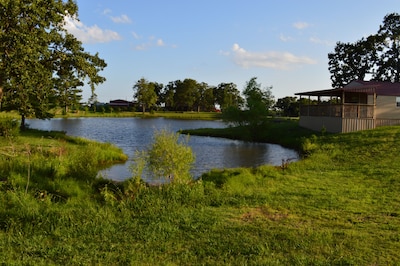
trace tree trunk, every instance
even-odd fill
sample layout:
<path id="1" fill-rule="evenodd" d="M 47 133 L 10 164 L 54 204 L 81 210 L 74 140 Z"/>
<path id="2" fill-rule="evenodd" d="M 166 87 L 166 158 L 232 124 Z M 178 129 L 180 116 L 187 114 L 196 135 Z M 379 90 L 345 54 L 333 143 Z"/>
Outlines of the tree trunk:
<path id="1" fill-rule="evenodd" d="M 0 112 L 2 109 L 2 105 L 3 89 L 3 83 L 4 79 L 2 74 L 0 74 Z"/>
<path id="2" fill-rule="evenodd" d="M 25 120 L 25 115 L 21 115 L 21 121 L 20 130 L 23 131 L 26 129 Z"/>
<path id="3" fill-rule="evenodd" d="M 1 82 L 3 81 L 0 80 L 0 111 L 2 111 L 2 102 L 3 92 L 2 83 Z"/>
<path id="4" fill-rule="evenodd" d="M 144 114 L 145 113 L 145 109 L 146 107 L 143 103 L 142 108 L 142 113 Z"/>

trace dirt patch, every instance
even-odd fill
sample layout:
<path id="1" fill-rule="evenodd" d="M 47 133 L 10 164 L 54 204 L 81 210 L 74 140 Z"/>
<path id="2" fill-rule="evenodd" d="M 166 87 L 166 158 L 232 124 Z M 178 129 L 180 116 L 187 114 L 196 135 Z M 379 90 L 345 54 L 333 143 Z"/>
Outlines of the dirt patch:
<path id="1" fill-rule="evenodd" d="M 246 222 L 253 221 L 257 219 L 265 219 L 273 221 L 279 221 L 283 219 L 286 219 L 289 215 L 287 211 L 275 210 L 271 208 L 263 206 L 262 207 L 258 207 L 252 208 L 248 211 L 243 214 L 240 219 Z"/>

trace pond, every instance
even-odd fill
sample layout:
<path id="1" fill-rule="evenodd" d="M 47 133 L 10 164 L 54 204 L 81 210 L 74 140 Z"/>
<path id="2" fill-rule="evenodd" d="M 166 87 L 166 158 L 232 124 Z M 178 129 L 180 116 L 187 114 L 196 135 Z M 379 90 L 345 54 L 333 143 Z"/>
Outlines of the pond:
<path id="1" fill-rule="evenodd" d="M 48 120 L 42 120 L 32 119 L 27 121 L 30 127 L 35 129 L 64 131 L 69 135 L 82 137 L 102 142 L 109 142 L 121 148 L 130 158 L 126 163 L 115 165 L 101 172 L 104 177 L 117 181 L 121 181 L 131 177 L 131 173 L 129 169 L 135 150 L 143 150 L 151 143 L 153 134 L 155 130 L 165 129 L 175 132 L 182 129 L 207 128 L 222 128 L 227 126 L 222 121 L 184 120 L 160 118 L 131 118 L 60 118 Z M 299 157 L 296 151 L 285 148 L 279 145 L 263 143 L 255 143 L 219 138 L 208 137 L 190 136 L 188 144 L 192 149 L 196 157 L 196 161 L 192 173 L 194 177 L 198 177 L 202 174 L 216 168 L 254 167 L 266 164 L 277 165 L 281 165 L 283 159 L 287 159 L 298 160 Z"/>

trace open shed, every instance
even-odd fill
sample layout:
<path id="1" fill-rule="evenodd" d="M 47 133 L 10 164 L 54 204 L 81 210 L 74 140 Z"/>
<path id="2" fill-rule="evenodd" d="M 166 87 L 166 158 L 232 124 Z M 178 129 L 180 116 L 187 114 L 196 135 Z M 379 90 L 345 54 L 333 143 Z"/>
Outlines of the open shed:
<path id="1" fill-rule="evenodd" d="M 296 93 L 302 99 L 306 98 L 308 101 L 300 100 L 300 102 L 308 102 L 300 106 L 300 126 L 318 131 L 325 129 L 329 132 L 337 133 L 341 133 L 370 129 L 380 126 L 393 125 L 400 125 L 400 83 L 385 82 L 379 81 L 366 81 L 354 80 L 342 88 Z"/>

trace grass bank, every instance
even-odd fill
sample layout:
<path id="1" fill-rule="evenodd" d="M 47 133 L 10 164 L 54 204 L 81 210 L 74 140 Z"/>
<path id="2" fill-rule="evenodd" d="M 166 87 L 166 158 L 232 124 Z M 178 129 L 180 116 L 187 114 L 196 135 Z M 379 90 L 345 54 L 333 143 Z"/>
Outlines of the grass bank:
<path id="1" fill-rule="evenodd" d="M 258 142 L 279 144 L 289 148 L 295 149 L 301 152 L 304 139 L 308 138 L 316 134 L 321 136 L 321 133 L 298 127 L 298 119 L 270 119 L 265 126 L 254 129 L 241 126 L 237 127 L 219 128 L 205 128 L 185 130 L 181 130 L 180 133 L 185 134 L 203 136 L 221 137 L 224 138 Z"/>
<path id="2" fill-rule="evenodd" d="M 269 166 L 220 170 L 215 170 L 203 175 L 201 179 L 189 185 L 167 185 L 154 188 L 133 179 L 121 184 L 99 179 L 82 181 L 79 177 L 83 168 L 71 175 L 61 174 L 57 165 L 53 167 L 58 174 L 37 171 L 43 167 L 37 164 L 32 173 L 36 172 L 37 185 L 25 191 L 27 168 L 25 141 L 21 140 L 20 145 L 5 144 L 2 138 L 2 151 L 8 154 L 19 147 L 21 156 L 11 157 L 1 155 L 2 160 L 23 160 L 20 173 L 16 174 L 18 169 L 1 170 L 0 203 L 0 264 L 85 265 L 90 264 L 119 265 L 395 265 L 400 263 L 400 198 L 398 193 L 400 189 L 400 127 L 384 127 L 373 130 L 335 135 L 308 135 L 296 138 L 309 155 L 303 160 L 291 164 L 285 169 Z M 64 146 L 75 145 L 73 140 L 43 144 L 45 140 L 55 141 L 56 136 L 43 136 L 29 136 L 29 144 L 37 150 L 47 149 L 46 158 L 58 157 Z M 95 148 L 86 146 L 86 152 Z"/>
<path id="3" fill-rule="evenodd" d="M 96 179 L 97 173 L 100 169 L 114 163 L 127 161 L 127 157 L 120 149 L 108 143 L 100 143 L 81 138 L 68 136 L 63 132 L 52 131 L 52 132 L 30 129 L 19 133 L 18 136 L 0 137 L 0 182 L 1 188 L 10 188 L 14 192 L 22 191 L 26 194 L 36 195 L 41 193 L 55 195 L 60 199 L 64 199 L 69 198 L 68 190 L 72 185 L 75 189 L 79 189 L 81 183 L 85 184 L 93 182 Z"/>
<path id="4" fill-rule="evenodd" d="M 141 117 L 145 118 L 150 117 L 160 117 L 178 119 L 186 119 L 207 120 L 216 120 L 221 119 L 221 113 L 213 112 L 173 112 L 163 111 L 147 112 L 143 114 L 142 112 L 128 112 L 124 111 L 116 112 L 118 111 L 108 112 L 98 112 L 82 111 L 78 111 L 73 113 L 69 113 L 65 115 L 63 115 L 59 112 L 56 113 L 55 117 L 65 118 L 72 117 Z"/>

